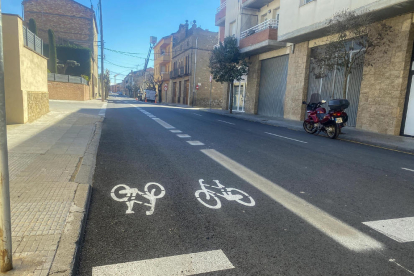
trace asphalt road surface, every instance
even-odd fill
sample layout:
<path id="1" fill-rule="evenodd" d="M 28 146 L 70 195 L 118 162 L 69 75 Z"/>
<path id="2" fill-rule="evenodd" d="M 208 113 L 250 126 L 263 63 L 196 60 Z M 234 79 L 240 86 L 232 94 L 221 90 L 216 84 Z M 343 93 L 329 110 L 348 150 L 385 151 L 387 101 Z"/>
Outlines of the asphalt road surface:
<path id="1" fill-rule="evenodd" d="M 194 109 L 141 103 L 128 98 L 114 97 L 109 100 L 99 148 L 90 209 L 81 254 L 78 275 L 138 275 L 159 276 L 182 275 L 414 275 L 414 157 L 408 154 L 311 135 L 305 133 L 213 114 Z"/>

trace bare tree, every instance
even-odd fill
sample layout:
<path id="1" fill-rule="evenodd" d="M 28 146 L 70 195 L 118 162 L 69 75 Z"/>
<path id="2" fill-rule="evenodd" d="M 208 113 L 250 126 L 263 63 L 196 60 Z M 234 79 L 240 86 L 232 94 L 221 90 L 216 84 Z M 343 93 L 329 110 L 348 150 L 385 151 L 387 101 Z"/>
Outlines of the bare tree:
<path id="1" fill-rule="evenodd" d="M 378 54 L 378 52 L 386 53 L 391 40 L 390 35 L 393 32 L 392 27 L 382 22 L 373 25 L 374 19 L 371 14 L 365 11 L 361 14 L 351 11 L 345 10 L 334 15 L 328 22 L 328 31 L 325 43 L 327 45 L 315 48 L 312 54 L 313 65 L 311 70 L 317 78 L 323 78 L 330 72 L 336 70 L 339 72 L 343 71 L 344 79 L 342 90 L 342 95 L 345 99 L 348 86 L 347 80 L 353 70 L 364 63 L 372 66 L 373 58 L 364 61 L 363 56 L 373 56 L 374 52 Z"/>
<path id="2" fill-rule="evenodd" d="M 148 74 L 146 79 L 145 81 L 146 89 L 156 91 L 156 96 L 158 96 L 158 94 L 162 92 L 162 86 L 164 82 L 162 79 L 163 78 L 156 79 L 153 73 L 150 74 Z"/>

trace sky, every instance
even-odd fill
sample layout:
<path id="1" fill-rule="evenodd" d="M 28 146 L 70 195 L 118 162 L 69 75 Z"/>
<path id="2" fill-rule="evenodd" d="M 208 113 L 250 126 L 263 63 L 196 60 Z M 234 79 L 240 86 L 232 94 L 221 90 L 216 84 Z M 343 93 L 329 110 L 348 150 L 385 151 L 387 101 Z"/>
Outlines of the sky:
<path id="1" fill-rule="evenodd" d="M 132 70 L 136 70 L 143 69 L 149 48 L 150 36 L 155 36 L 159 39 L 172 33 L 177 31 L 179 24 L 184 24 L 186 19 L 190 22 L 196 20 L 199 27 L 213 31 L 218 32 L 218 27 L 215 26 L 215 19 L 216 9 L 220 4 L 220 0 L 102 0 L 103 14 L 103 23 L 105 48 L 126 52 L 139 53 L 142 58 L 136 58 L 109 51 L 105 51 L 105 69 L 109 69 L 111 73 L 111 82 L 114 82 L 113 75 L 118 74 L 122 74 L 116 78 L 118 83 Z M 9 13 L 22 15 L 21 0 L 1 0 L 1 9 L 3 13 Z M 77 0 L 77 2 L 89 7 L 93 4 L 99 22 L 98 0 Z M 153 61 L 150 61 L 149 67 L 153 67 Z M 151 57 L 153 60 L 153 53 Z"/>

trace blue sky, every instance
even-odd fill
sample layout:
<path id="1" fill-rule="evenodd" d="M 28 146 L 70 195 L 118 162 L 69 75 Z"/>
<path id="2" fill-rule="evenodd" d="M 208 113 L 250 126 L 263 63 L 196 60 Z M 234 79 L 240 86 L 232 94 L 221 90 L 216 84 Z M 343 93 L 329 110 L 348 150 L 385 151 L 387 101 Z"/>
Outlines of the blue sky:
<path id="1" fill-rule="evenodd" d="M 218 27 L 215 26 L 215 16 L 216 10 L 219 5 L 220 0 L 102 0 L 104 25 L 104 32 L 105 48 L 126 52 L 141 53 L 143 58 L 140 59 L 114 53 L 109 51 L 105 51 L 105 56 L 107 61 L 124 67 L 120 67 L 105 63 L 105 68 L 110 69 L 112 76 L 114 72 L 126 75 L 131 70 L 143 69 L 144 64 L 144 59 L 147 55 L 149 48 L 149 36 L 155 36 L 160 38 L 177 31 L 180 23 L 184 23 L 186 19 L 190 21 L 196 20 L 198 26 L 211 31 L 218 31 Z M 21 0 L 1 0 L 2 12 L 22 15 Z M 97 6 L 98 0 L 76 0 L 80 3 L 89 7 L 92 2 L 98 17 Z M 125 76 L 120 76 L 117 79 L 118 83 Z M 151 60 L 149 66 L 154 66 Z"/>

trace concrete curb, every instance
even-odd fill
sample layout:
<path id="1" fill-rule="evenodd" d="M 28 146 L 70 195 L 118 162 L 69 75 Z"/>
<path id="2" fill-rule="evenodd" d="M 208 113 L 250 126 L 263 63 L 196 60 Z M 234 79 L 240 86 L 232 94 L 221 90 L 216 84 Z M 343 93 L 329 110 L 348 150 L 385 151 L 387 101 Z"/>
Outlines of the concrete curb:
<path id="1" fill-rule="evenodd" d="M 73 203 L 66 221 L 65 227 L 63 232 L 50 270 L 49 275 L 64 276 L 74 275 L 77 268 L 81 243 L 86 224 L 92 191 L 92 183 L 96 162 L 96 157 L 101 135 L 103 118 L 95 124 L 95 130 L 90 142 L 85 152 L 80 169 L 74 181 L 79 184 L 75 193 Z"/>
<path id="2" fill-rule="evenodd" d="M 388 150 L 396 151 L 408 154 L 414 154 L 414 139 L 408 137 L 381 135 L 384 137 L 378 138 L 374 137 L 380 135 L 367 132 L 366 131 L 345 129 L 345 133 L 341 135 L 338 139 L 346 142 L 351 142 L 373 147 L 376 147 Z M 302 131 L 303 129 L 302 125 L 286 122 L 275 122 L 271 120 L 264 120 L 260 118 L 246 118 L 242 115 L 221 113 L 222 112 L 215 112 L 214 110 L 204 109 L 201 108 L 200 111 L 211 113 L 215 114 L 239 119 L 254 122 L 270 125 L 277 127 L 282 127 L 298 131 Z M 350 135 L 346 133 L 356 132 L 357 131 L 361 131 L 361 133 L 366 133 L 373 136 L 370 137 L 362 137 L 355 135 Z M 393 139 L 397 139 L 402 141 L 399 142 L 391 141 Z M 405 141 L 411 145 L 405 145 Z"/>

